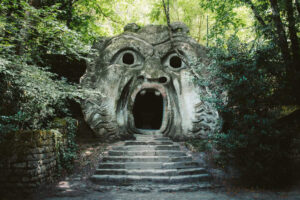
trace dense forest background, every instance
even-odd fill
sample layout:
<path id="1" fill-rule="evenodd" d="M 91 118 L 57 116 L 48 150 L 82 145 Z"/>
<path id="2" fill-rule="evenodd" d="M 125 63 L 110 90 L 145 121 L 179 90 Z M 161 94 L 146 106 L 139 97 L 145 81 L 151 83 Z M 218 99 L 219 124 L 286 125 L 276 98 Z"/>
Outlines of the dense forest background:
<path id="1" fill-rule="evenodd" d="M 299 132 L 300 74 L 300 52 L 299 48 L 300 10 L 299 0 L 189 0 L 191 1 L 175 0 L 169 2 L 171 21 L 182 21 L 190 27 L 190 35 L 203 45 L 207 46 L 212 62 L 210 66 L 213 75 L 204 79 L 195 79 L 199 85 L 207 85 L 208 79 L 214 79 L 221 87 L 213 88 L 214 94 L 205 100 L 215 102 L 223 117 L 223 129 L 218 133 L 213 133 L 204 141 L 207 148 L 217 148 L 220 153 L 215 159 L 220 166 L 232 165 L 239 169 L 242 178 L 250 183 L 259 183 L 263 185 L 287 181 L 291 177 L 295 166 L 291 155 L 300 151 L 293 146 Z M 89 61 L 89 54 L 93 53 L 92 44 L 97 38 L 119 34 L 127 23 L 133 22 L 142 26 L 150 23 L 167 25 L 162 1 L 158 0 L 149 1 L 145 0 L 1 0 L 0 6 L 0 142 L 4 141 L 8 134 L 15 131 L 53 129 L 63 120 L 71 127 L 77 126 L 72 108 L 88 91 L 82 90 L 78 85 L 79 78 L 85 70 L 85 62 Z M 69 133 L 70 150 L 65 153 L 70 162 L 75 157 L 76 145 L 74 139 L 76 132 L 74 127 Z M 225 89 L 229 95 L 225 106 L 219 96 Z"/>

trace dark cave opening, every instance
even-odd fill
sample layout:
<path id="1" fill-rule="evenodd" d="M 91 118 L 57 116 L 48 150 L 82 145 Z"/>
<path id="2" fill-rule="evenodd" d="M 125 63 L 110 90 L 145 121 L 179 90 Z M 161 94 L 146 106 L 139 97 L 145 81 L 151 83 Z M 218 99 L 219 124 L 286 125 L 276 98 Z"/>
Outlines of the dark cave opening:
<path id="1" fill-rule="evenodd" d="M 135 100 L 133 108 L 133 112 L 135 127 L 139 129 L 159 130 L 162 124 L 163 114 L 163 106 L 164 108 L 163 99 L 161 94 L 159 91 L 151 89 L 146 89 L 148 90 L 143 90 L 138 93 L 135 99 Z"/>

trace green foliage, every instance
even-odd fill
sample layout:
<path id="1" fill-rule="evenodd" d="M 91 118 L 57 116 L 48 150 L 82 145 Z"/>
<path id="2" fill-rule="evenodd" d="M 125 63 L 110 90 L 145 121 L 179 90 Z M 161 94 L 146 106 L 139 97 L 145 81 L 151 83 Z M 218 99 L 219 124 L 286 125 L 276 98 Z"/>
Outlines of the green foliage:
<path id="1" fill-rule="evenodd" d="M 223 118 L 223 128 L 222 132 L 210 136 L 221 153 L 218 161 L 222 166 L 230 164 L 239 169 L 241 176 L 247 183 L 266 186 L 283 185 L 287 183 L 292 174 L 293 164 L 291 158 L 292 143 L 296 133 L 278 126 L 278 119 L 281 115 L 283 106 L 288 105 L 296 107 L 298 95 L 296 87 L 299 83 L 294 80 L 299 80 L 299 70 L 293 67 L 299 63 L 299 50 L 298 37 L 292 34 L 299 29 L 299 20 L 294 23 L 292 17 L 300 14 L 293 11 L 292 1 L 273 1 L 265 0 L 261 1 L 251 0 L 211 1 L 205 0 L 200 2 L 201 7 L 207 11 L 213 12 L 214 21 L 211 23 L 212 27 L 209 34 L 211 50 L 211 57 L 213 61 L 210 67 L 211 75 L 210 80 L 216 85 L 208 85 L 209 81 L 197 80 L 200 86 L 208 86 L 215 92 L 214 95 L 203 99 L 215 102 Z M 243 16 L 243 11 L 248 10 L 248 14 Z M 291 9 L 287 10 L 289 5 Z"/>
<path id="2" fill-rule="evenodd" d="M 33 1 L 29 2 L 24 0 L 16 1 L 11 1 L 3 0 L 0 6 L 0 105 L 0 143 L 6 136 L 17 132 L 46 130 L 57 128 L 52 122 L 54 118 L 70 116 L 67 103 L 71 100 L 79 101 L 84 95 L 84 91 L 81 91 L 76 84 L 69 83 L 65 78 L 61 78 L 56 74 L 50 72 L 51 68 L 47 68 L 48 64 L 44 57 L 54 54 L 65 55 L 77 59 L 88 59 L 84 56 L 89 52 L 92 41 L 87 39 L 90 35 L 87 36 L 78 31 L 72 29 L 70 22 L 74 16 L 73 9 L 69 5 L 65 7 L 69 1 Z M 74 119 L 68 117 L 64 137 L 66 142 L 59 148 L 60 162 L 60 167 L 71 170 L 72 162 L 76 155 L 76 147 L 75 140 L 76 128 Z M 65 15 L 67 11 L 71 15 Z"/>
<path id="3" fill-rule="evenodd" d="M 30 129 L 35 130 L 45 128 L 47 127 L 47 123 L 53 118 L 58 115 L 67 114 L 67 112 L 65 104 L 68 99 L 79 99 L 82 95 L 77 91 L 77 87 L 68 83 L 63 78 L 62 80 L 56 79 L 55 75 L 34 65 L 29 65 L 23 61 L 15 58 L 12 62 L 0 57 L 2 64 L 0 67 L 0 74 L 1 78 L 0 90 L 3 98 L 1 98 L 1 105 L 0 109 L 1 115 L 0 122 L 1 132 L 7 132 L 15 130 L 19 130 Z"/>
<path id="4" fill-rule="evenodd" d="M 220 161 L 235 164 L 240 170 L 243 177 L 251 182 L 269 183 L 276 182 L 286 175 L 289 169 L 288 154 L 292 135 L 275 129 L 276 117 L 280 115 L 275 112 L 285 104 L 282 102 L 296 103 L 296 84 L 299 79 L 299 70 L 290 70 L 299 63 L 296 43 L 299 38 L 289 36 L 285 50 L 279 41 L 284 34 L 278 34 L 276 24 L 270 4 L 270 0 L 227 0 L 212 0 L 195 1 L 175 0 L 170 2 L 170 14 L 171 22 L 182 21 L 189 26 L 191 35 L 199 42 L 207 42 L 211 49 L 212 62 L 210 68 L 211 76 L 197 81 L 200 87 L 208 87 L 215 92 L 209 96 L 203 96 L 203 100 L 214 102 L 224 118 L 222 133 L 213 134 L 206 142 L 192 141 L 201 150 L 211 149 L 211 143 L 215 142 L 221 152 Z M 22 130 L 61 129 L 67 142 L 58 145 L 60 166 L 70 171 L 76 152 L 75 136 L 76 130 L 75 121 L 69 117 L 68 101 L 82 99 L 87 91 L 80 90 L 76 84 L 72 84 L 49 71 L 53 71 L 45 58 L 50 55 L 63 55 L 77 60 L 82 59 L 88 60 L 85 55 L 90 54 L 91 45 L 98 36 L 108 36 L 121 33 L 125 24 L 132 22 L 142 25 L 150 23 L 167 24 L 161 0 L 148 1 L 143 0 L 37 0 L 1 0 L 0 5 L 0 141 L 6 134 Z M 279 13 L 283 28 L 290 36 L 293 30 L 299 33 L 299 13 L 288 12 L 287 1 L 278 1 Z M 282 59 L 283 52 L 292 57 L 292 62 Z M 60 126 L 55 122 L 59 118 L 66 118 Z M 288 70 L 293 76 L 286 78 Z M 295 16 L 294 26 L 290 16 Z"/>
<path id="5" fill-rule="evenodd" d="M 276 129 L 276 116 L 279 114 L 274 111 L 280 102 L 276 99 L 277 91 L 281 90 L 281 82 L 284 75 L 284 69 L 280 59 L 275 55 L 278 55 L 278 50 L 271 44 L 267 45 L 258 43 L 246 44 L 240 43 L 237 37 L 233 36 L 226 43 L 227 48 L 213 48 L 211 51 L 211 56 L 214 60 L 211 66 L 212 77 L 221 87 L 214 87 L 216 102 L 224 121 L 222 132 L 210 136 L 221 153 L 218 161 L 223 166 L 233 165 L 240 171 L 242 179 L 248 183 L 257 185 L 268 186 L 273 186 L 277 184 L 284 184 L 289 180 L 291 173 L 290 147 L 292 135 L 288 133 Z M 225 102 L 222 98 L 225 90 L 227 97 Z"/>
<path id="6" fill-rule="evenodd" d="M 195 151 L 200 152 L 210 152 L 212 150 L 213 146 L 213 141 L 212 141 L 208 139 L 192 139 L 194 140 L 190 140 L 186 142 L 186 146 L 191 145 Z"/>
<path id="7" fill-rule="evenodd" d="M 60 130 L 63 134 L 61 139 L 57 140 L 56 146 L 58 166 L 58 170 L 62 173 L 63 171 L 70 172 L 73 170 L 74 165 L 74 160 L 76 159 L 77 155 L 78 146 L 75 141 L 76 134 L 77 130 L 77 120 L 74 119 L 70 117 L 67 117 L 62 119 L 58 118 L 55 118 L 51 125 L 54 128 L 56 128 Z"/>

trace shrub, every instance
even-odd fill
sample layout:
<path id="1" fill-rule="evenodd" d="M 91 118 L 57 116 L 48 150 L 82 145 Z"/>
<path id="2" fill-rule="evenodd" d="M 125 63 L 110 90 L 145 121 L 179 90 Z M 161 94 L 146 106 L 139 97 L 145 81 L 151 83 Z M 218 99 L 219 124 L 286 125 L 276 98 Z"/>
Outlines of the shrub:
<path id="1" fill-rule="evenodd" d="M 10 61 L 0 57 L 0 75 L 1 79 L 0 84 L 0 92 L 2 97 L 0 100 L 1 104 L 0 109 L 0 133 L 3 133 L 11 131 L 29 129 L 34 130 L 47 128 L 47 124 L 56 116 L 63 115 L 67 115 L 68 111 L 66 105 L 67 99 L 78 99 L 82 96 L 75 85 L 68 84 L 65 79 L 59 80 L 55 79 L 56 75 L 49 72 L 34 65 L 29 65 L 21 60 L 16 60 Z"/>
<path id="2" fill-rule="evenodd" d="M 219 86 L 213 88 L 215 101 L 223 118 L 223 127 L 222 131 L 211 135 L 211 138 L 220 152 L 220 160 L 223 166 L 230 164 L 239 170 L 242 179 L 247 183 L 264 186 L 280 184 L 285 184 L 290 176 L 291 162 L 289 158 L 290 153 L 291 135 L 275 128 L 277 114 L 275 111 L 280 103 L 276 97 L 282 86 L 284 74 L 283 65 L 277 57 L 278 53 L 276 48 L 272 44 L 264 45 L 253 43 L 250 49 L 249 44 L 241 44 L 237 38 L 233 36 L 229 39 L 227 44 L 222 44 L 217 48 L 211 48 L 211 55 L 213 61 L 210 67 L 212 74 L 209 78 L 218 82 Z M 227 102 L 224 104 L 221 98 L 225 90 L 227 94 Z M 227 48 L 220 48 L 221 45 Z"/>

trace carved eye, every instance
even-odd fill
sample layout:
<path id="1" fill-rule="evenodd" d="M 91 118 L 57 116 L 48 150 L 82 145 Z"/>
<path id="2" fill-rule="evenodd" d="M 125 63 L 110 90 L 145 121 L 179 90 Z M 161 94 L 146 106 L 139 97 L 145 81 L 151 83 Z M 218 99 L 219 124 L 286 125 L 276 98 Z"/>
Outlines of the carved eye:
<path id="1" fill-rule="evenodd" d="M 114 63 L 116 63 L 127 66 L 132 67 L 140 66 L 143 60 L 143 56 L 137 52 L 133 50 L 130 50 L 126 49 L 128 50 L 123 50 L 117 53 L 114 57 L 111 62 Z"/>
<path id="2" fill-rule="evenodd" d="M 127 52 L 123 54 L 122 58 L 122 62 L 125 64 L 130 65 L 134 64 L 135 60 L 135 59 L 134 55 L 130 52 Z"/>
<path id="3" fill-rule="evenodd" d="M 177 69 L 182 67 L 182 61 L 180 57 L 176 55 L 173 55 L 169 60 L 169 65 L 173 68 Z"/>
<path id="4" fill-rule="evenodd" d="M 173 70 L 177 70 L 181 69 L 185 67 L 185 65 L 181 58 L 176 54 L 178 53 L 173 53 L 167 56 L 163 60 L 164 66 L 170 67 Z"/>

